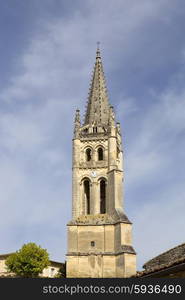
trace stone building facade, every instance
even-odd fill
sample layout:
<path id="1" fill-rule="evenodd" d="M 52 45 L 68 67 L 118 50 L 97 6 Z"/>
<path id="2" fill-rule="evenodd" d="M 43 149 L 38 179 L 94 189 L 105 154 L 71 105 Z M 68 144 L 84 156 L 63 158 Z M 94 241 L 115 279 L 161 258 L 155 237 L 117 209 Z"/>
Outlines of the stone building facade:
<path id="1" fill-rule="evenodd" d="M 113 107 L 110 106 L 106 87 L 101 56 L 98 48 L 96 54 L 96 59 L 89 94 L 85 118 L 83 125 L 81 122 L 79 109 L 76 112 L 74 128 L 73 149 L 73 160 L 72 167 L 73 171 L 72 182 L 72 219 L 68 224 L 67 277 L 130 277 L 136 273 L 136 254 L 132 246 L 132 224 L 124 213 L 123 206 L 123 157 L 122 140 L 120 127 L 120 123 L 116 121 Z"/>

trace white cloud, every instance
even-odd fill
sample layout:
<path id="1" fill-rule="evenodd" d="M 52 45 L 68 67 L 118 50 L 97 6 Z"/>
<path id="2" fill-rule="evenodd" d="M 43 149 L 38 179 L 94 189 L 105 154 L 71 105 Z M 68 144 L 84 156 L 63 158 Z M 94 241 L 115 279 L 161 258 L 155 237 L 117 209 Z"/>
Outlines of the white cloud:
<path id="1" fill-rule="evenodd" d="M 136 99 L 132 98 L 128 98 L 124 96 L 120 96 L 118 99 L 118 103 L 116 107 L 116 115 L 118 120 L 124 119 L 125 117 L 129 118 L 129 116 L 139 110 L 139 108 L 137 104 Z"/>

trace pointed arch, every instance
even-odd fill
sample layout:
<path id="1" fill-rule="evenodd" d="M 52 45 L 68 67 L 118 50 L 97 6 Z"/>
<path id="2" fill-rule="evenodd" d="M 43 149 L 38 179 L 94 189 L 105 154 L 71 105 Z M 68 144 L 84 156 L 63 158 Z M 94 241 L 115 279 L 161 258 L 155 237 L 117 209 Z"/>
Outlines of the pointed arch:
<path id="1" fill-rule="evenodd" d="M 87 148 L 85 151 L 86 159 L 86 161 L 90 161 L 92 158 L 92 149 L 91 148 Z"/>
<path id="2" fill-rule="evenodd" d="M 102 147 L 99 147 L 97 151 L 98 153 L 98 160 L 100 161 L 104 160 L 104 152 Z"/>
<path id="3" fill-rule="evenodd" d="M 85 214 L 90 214 L 90 199 L 91 195 L 90 190 L 90 185 L 91 187 L 90 180 L 88 178 L 84 178 L 83 181 L 83 194 L 84 200 Z"/>
<path id="4" fill-rule="evenodd" d="M 99 192 L 100 190 L 100 214 L 105 214 L 106 212 L 106 187 L 107 183 L 106 185 L 106 180 L 105 178 L 101 178 L 99 182 L 100 187 Z"/>

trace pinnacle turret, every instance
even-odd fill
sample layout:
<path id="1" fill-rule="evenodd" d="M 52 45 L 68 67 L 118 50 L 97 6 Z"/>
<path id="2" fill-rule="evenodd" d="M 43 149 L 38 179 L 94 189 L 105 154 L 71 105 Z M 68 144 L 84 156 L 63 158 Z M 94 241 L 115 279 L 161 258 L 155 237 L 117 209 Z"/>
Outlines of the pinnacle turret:
<path id="1" fill-rule="evenodd" d="M 77 109 L 75 115 L 74 130 L 74 136 L 77 137 L 79 132 L 79 129 L 81 125 L 80 118 L 80 111 L 81 110 Z"/>

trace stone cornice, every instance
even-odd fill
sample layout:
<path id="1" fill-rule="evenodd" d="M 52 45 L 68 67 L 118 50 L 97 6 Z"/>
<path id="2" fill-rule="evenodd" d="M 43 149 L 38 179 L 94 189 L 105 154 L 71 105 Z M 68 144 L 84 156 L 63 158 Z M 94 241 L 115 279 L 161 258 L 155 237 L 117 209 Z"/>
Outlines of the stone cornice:
<path id="1" fill-rule="evenodd" d="M 121 249 L 117 250 L 119 251 L 113 252 L 87 252 L 89 253 L 85 252 L 73 252 L 67 253 L 67 256 L 88 256 L 92 255 L 99 256 L 97 255 L 106 256 L 115 256 L 127 253 L 128 254 L 133 254 L 135 255 L 136 253 L 132 246 L 128 245 L 123 245 L 122 244 Z"/>

